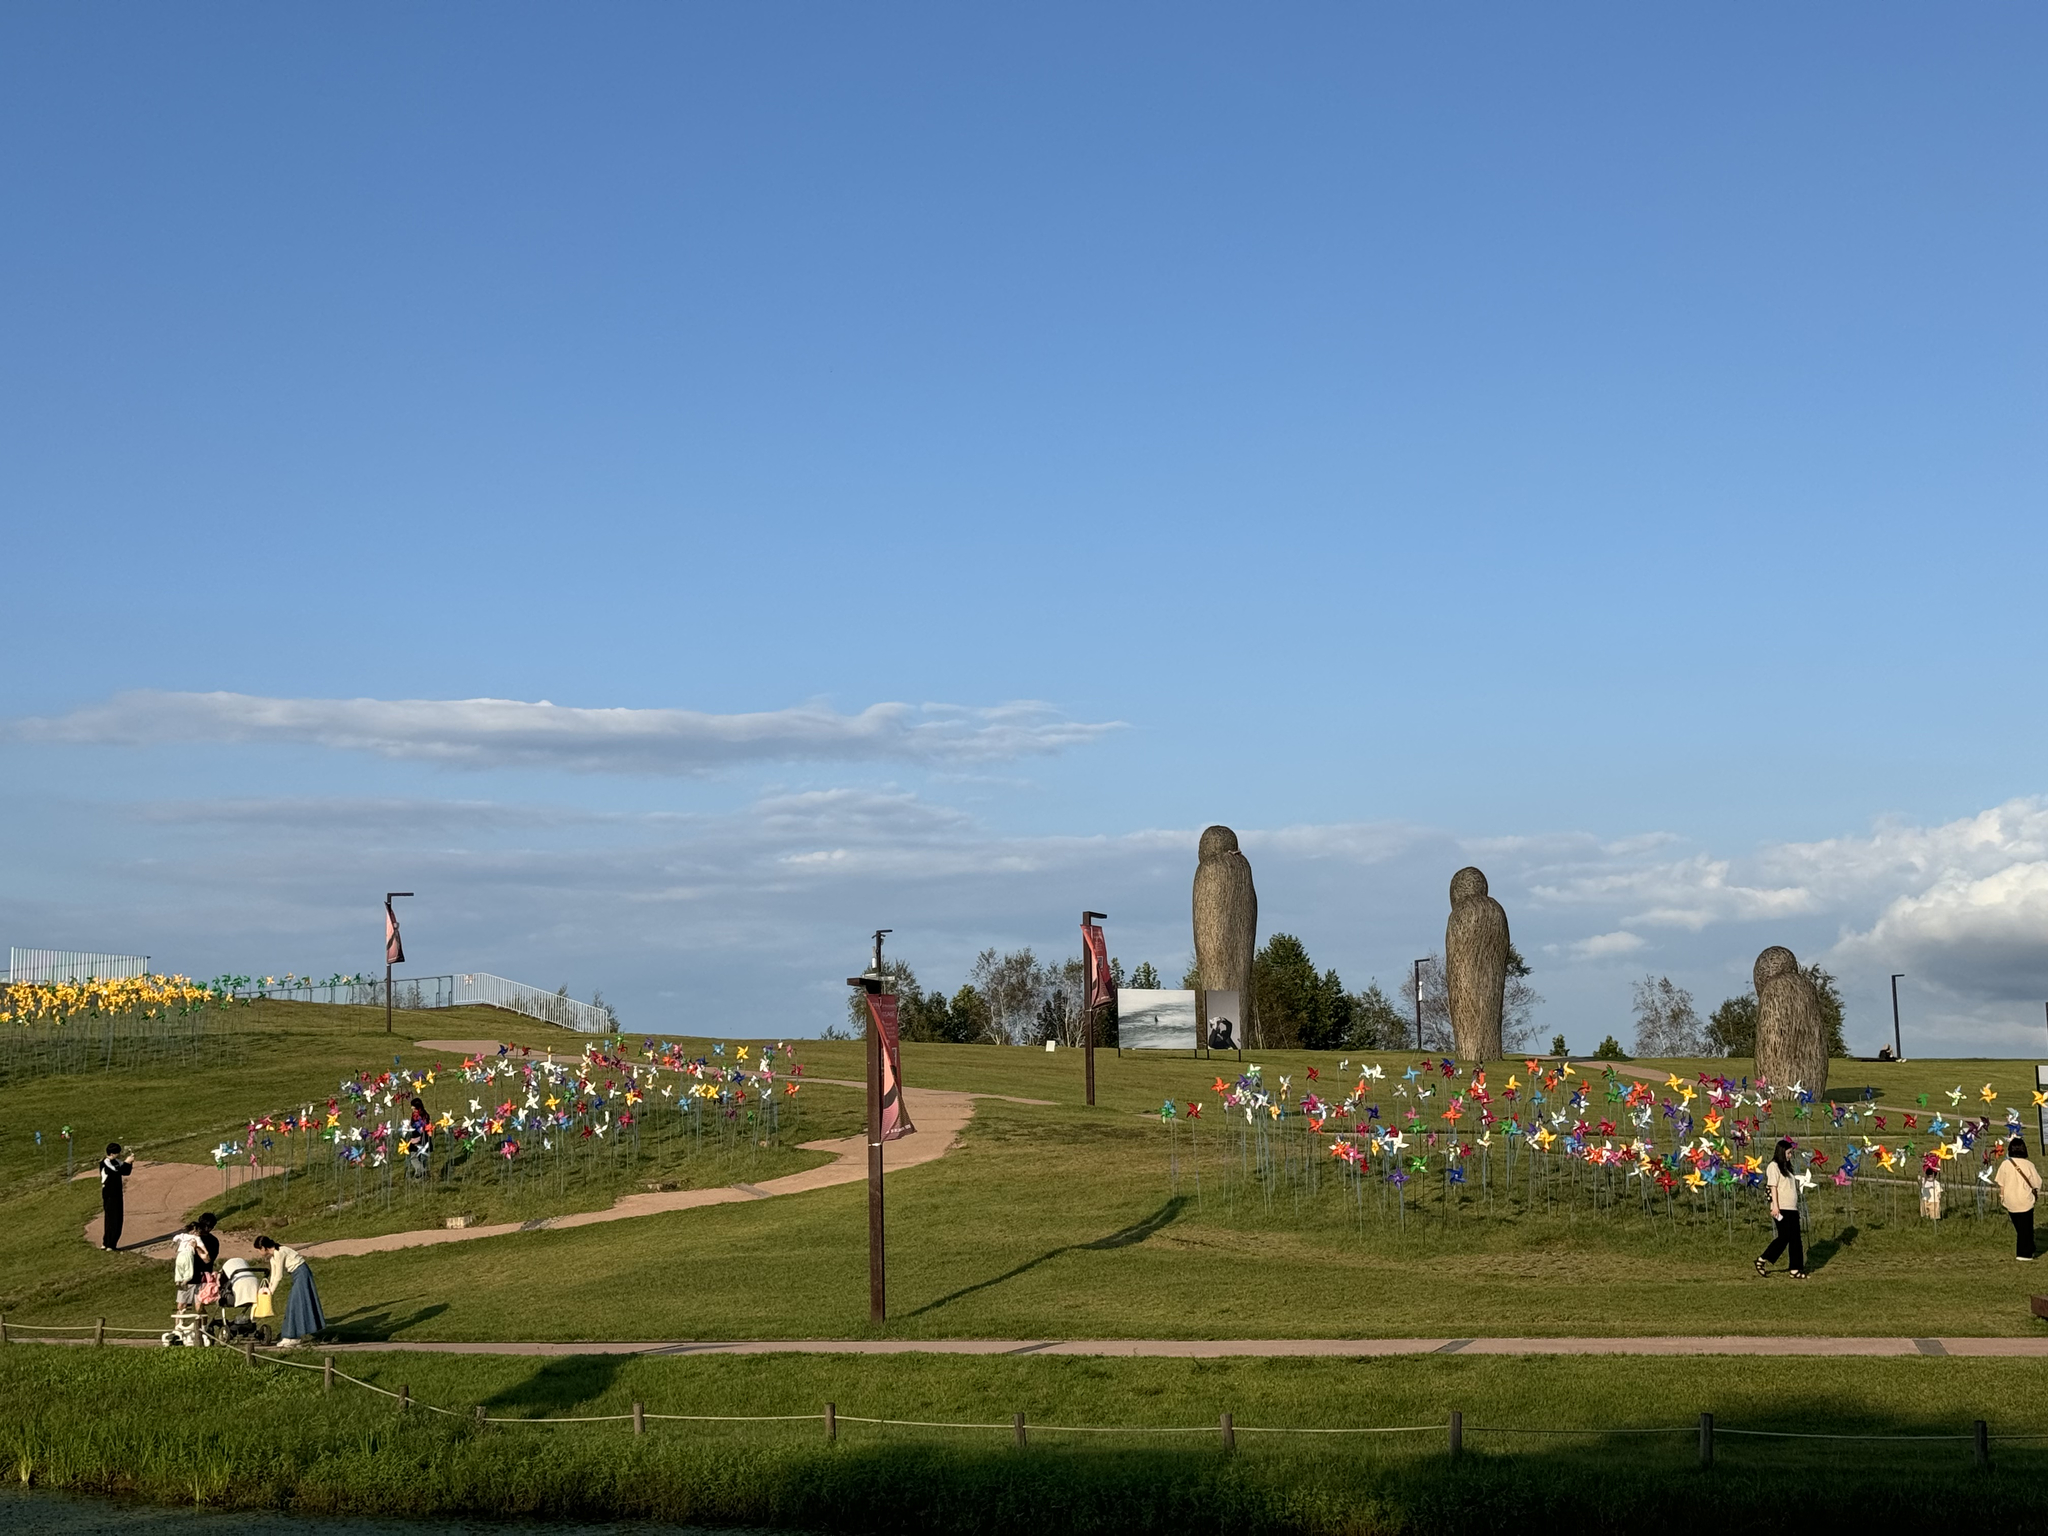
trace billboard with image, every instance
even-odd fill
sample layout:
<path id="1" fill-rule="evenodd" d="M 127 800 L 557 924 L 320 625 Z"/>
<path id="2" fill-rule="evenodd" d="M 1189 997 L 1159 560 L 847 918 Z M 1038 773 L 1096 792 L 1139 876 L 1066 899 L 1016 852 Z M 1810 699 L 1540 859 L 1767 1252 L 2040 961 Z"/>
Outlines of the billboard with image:
<path id="1" fill-rule="evenodd" d="M 1186 990 L 1122 988 L 1115 993 L 1119 1047 L 1123 1049 L 1164 1049 L 1193 1050 L 1197 1043 L 1197 1024 L 1194 991 Z"/>
<path id="2" fill-rule="evenodd" d="M 1208 1026 L 1207 1046 L 1214 1050 L 1242 1050 L 1246 1045 L 1242 1023 L 1241 995 L 1238 990 L 1210 989 L 1205 994 L 1205 1009 Z"/>

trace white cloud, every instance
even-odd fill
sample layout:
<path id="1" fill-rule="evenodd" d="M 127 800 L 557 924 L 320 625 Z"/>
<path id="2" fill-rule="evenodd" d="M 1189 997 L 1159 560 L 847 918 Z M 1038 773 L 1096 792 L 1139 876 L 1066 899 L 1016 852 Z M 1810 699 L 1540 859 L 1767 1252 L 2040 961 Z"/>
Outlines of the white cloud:
<path id="1" fill-rule="evenodd" d="M 817 703 L 773 711 L 720 715 L 673 709 L 585 708 L 509 700 L 280 699 L 223 692 L 130 691 L 62 716 L 14 720 L 5 734 L 21 741 L 139 746 L 175 742 L 307 744 L 468 768 L 541 767 L 584 773 L 695 775 L 749 761 L 901 761 L 936 766 L 972 765 L 1054 753 L 1121 728 L 1121 722 L 1086 723 L 1067 720 L 1047 704 L 1024 700 L 986 708 L 881 702 L 850 716 Z"/>
<path id="2" fill-rule="evenodd" d="M 1702 853 L 1685 858 L 1645 864 L 1620 863 L 1625 854 L 1662 844 L 1663 839 L 1631 839 L 1618 846 L 1626 852 L 1618 856 L 1603 849 L 1600 857 L 1534 872 L 1529 892 L 1541 901 L 1563 906 L 1590 906 L 1622 910 L 1624 923 L 1700 930 L 1712 924 L 1798 916 L 1819 910 L 1820 902 L 1812 891 L 1801 885 L 1772 886 L 1731 880 L 1732 862 Z"/>
<path id="3" fill-rule="evenodd" d="M 1576 958 L 1593 960 L 1612 958 L 1632 953 L 1645 947 L 1645 941 L 1639 936 L 1624 929 L 1597 935 L 1575 942 L 1567 947 Z"/>
<path id="4" fill-rule="evenodd" d="M 1188 905 L 1198 827 L 1150 828 L 1109 835 L 1011 835 L 963 809 L 900 790 L 835 788 L 770 792 L 733 811 L 639 812 L 421 799 L 223 800 L 106 808 L 39 803 L 0 828 L 0 858 L 35 877 L 36 900 L 0 900 L 9 941 L 156 953 L 187 969 L 325 970 L 373 963 L 380 938 L 378 896 L 393 885 L 421 892 L 409 930 L 421 969 L 490 969 L 550 987 L 566 979 L 645 1010 L 645 1028 L 675 1028 L 687 1007 L 777 1031 L 807 1032 L 837 1017 L 837 985 L 880 925 L 929 981 L 956 987 L 976 950 L 989 945 L 1069 953 L 1080 908 L 1109 911 L 1115 952 L 1177 975 L 1189 955 Z M 1779 942 L 1836 970 L 1849 997 L 1851 1044 L 1868 1051 L 1889 1031 L 1888 972 L 1902 969 L 1908 1046 L 1920 1053 L 2037 1050 L 2048 977 L 2048 811 L 2026 800 L 1941 826 L 1880 822 L 1865 836 L 1769 846 L 1727 858 L 1661 834 L 1624 838 L 1565 833 L 1475 838 L 1387 821 L 1239 829 L 1259 884 L 1262 935 L 1292 931 L 1354 988 L 1377 976 L 1389 985 L 1443 940 L 1449 873 L 1469 861 L 1484 867 L 1547 1001 L 1538 1023 L 1579 1043 L 1628 1030 L 1627 970 L 1647 955 L 1707 1005 L 1745 989 L 1756 952 Z"/>

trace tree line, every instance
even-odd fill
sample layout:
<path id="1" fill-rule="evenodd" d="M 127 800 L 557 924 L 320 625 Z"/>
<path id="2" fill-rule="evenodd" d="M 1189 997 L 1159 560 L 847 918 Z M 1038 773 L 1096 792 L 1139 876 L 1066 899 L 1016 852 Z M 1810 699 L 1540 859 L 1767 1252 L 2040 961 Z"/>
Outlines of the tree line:
<path id="1" fill-rule="evenodd" d="M 1029 947 L 1009 952 L 981 951 L 958 990 L 924 989 L 907 960 L 885 960 L 883 972 L 894 984 L 903 1038 L 919 1041 L 1027 1045 L 1055 1041 L 1068 1047 L 1082 1043 L 1084 967 L 1080 956 L 1044 962 Z M 1318 969 L 1298 936 L 1275 933 L 1253 959 L 1256 1018 L 1253 1045 L 1257 1049 L 1392 1050 L 1415 1045 L 1415 983 L 1412 975 L 1403 982 L 1398 1004 L 1374 978 L 1363 991 L 1348 990 L 1335 969 Z M 1425 966 L 1421 1002 L 1423 1048 L 1448 1052 L 1452 1041 L 1441 965 L 1434 955 Z M 1511 1050 L 1526 1047 L 1532 1010 L 1541 1000 L 1527 982 L 1531 968 L 1511 947 L 1505 1031 Z M 1165 985 L 1157 969 L 1148 961 L 1126 974 L 1122 961 L 1112 957 L 1111 974 L 1119 987 L 1155 989 Z M 847 1031 L 829 1030 L 826 1038 L 858 1036 L 866 1026 L 865 1003 L 857 993 L 849 998 Z M 1115 1046 L 1118 1032 L 1112 1010 L 1102 1010 L 1094 1021 L 1097 1044 Z M 1199 989 L 1202 979 L 1191 961 L 1180 978 L 1183 989 Z"/>
<path id="2" fill-rule="evenodd" d="M 1633 986 L 1634 1037 L 1632 1055 L 1649 1057 L 1754 1056 L 1759 1003 L 1753 990 L 1725 999 L 1702 1020 L 1690 991 L 1674 983 L 1668 976 L 1646 975 Z M 1815 961 L 1801 968 L 1818 996 L 1830 1057 L 1847 1057 L 1850 1053 L 1845 1038 L 1843 1001 L 1836 978 Z M 1595 1057 L 1625 1060 L 1628 1054 L 1611 1033 L 1596 1047 Z"/>

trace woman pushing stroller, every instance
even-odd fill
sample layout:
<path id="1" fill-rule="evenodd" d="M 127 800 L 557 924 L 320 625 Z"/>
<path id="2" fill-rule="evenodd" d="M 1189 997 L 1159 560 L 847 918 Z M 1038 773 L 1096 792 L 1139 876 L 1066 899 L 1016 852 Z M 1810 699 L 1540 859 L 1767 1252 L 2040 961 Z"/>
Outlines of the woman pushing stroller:
<path id="1" fill-rule="evenodd" d="M 270 1267 L 268 1291 L 272 1296 L 287 1277 L 292 1282 L 280 1328 L 280 1347 L 289 1348 L 308 1340 L 324 1329 L 325 1321 L 311 1267 L 295 1249 L 280 1244 L 266 1234 L 255 1238 L 253 1245 L 259 1259 L 267 1256 Z"/>

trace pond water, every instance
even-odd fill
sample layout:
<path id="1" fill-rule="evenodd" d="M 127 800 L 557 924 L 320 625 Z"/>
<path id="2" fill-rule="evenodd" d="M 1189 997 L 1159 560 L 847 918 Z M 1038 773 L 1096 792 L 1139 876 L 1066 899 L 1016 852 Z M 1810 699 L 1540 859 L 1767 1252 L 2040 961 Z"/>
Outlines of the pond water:
<path id="1" fill-rule="evenodd" d="M 273 1511 L 225 1511 L 166 1507 L 52 1493 L 0 1491 L 0 1531 L 12 1536 L 397 1536 L 587 1536 L 772 1536 L 764 1531 L 728 1528 L 715 1532 L 702 1528 L 633 1522 L 597 1523 L 492 1522 L 445 1519 L 404 1520 L 379 1518 L 294 1516 Z"/>

